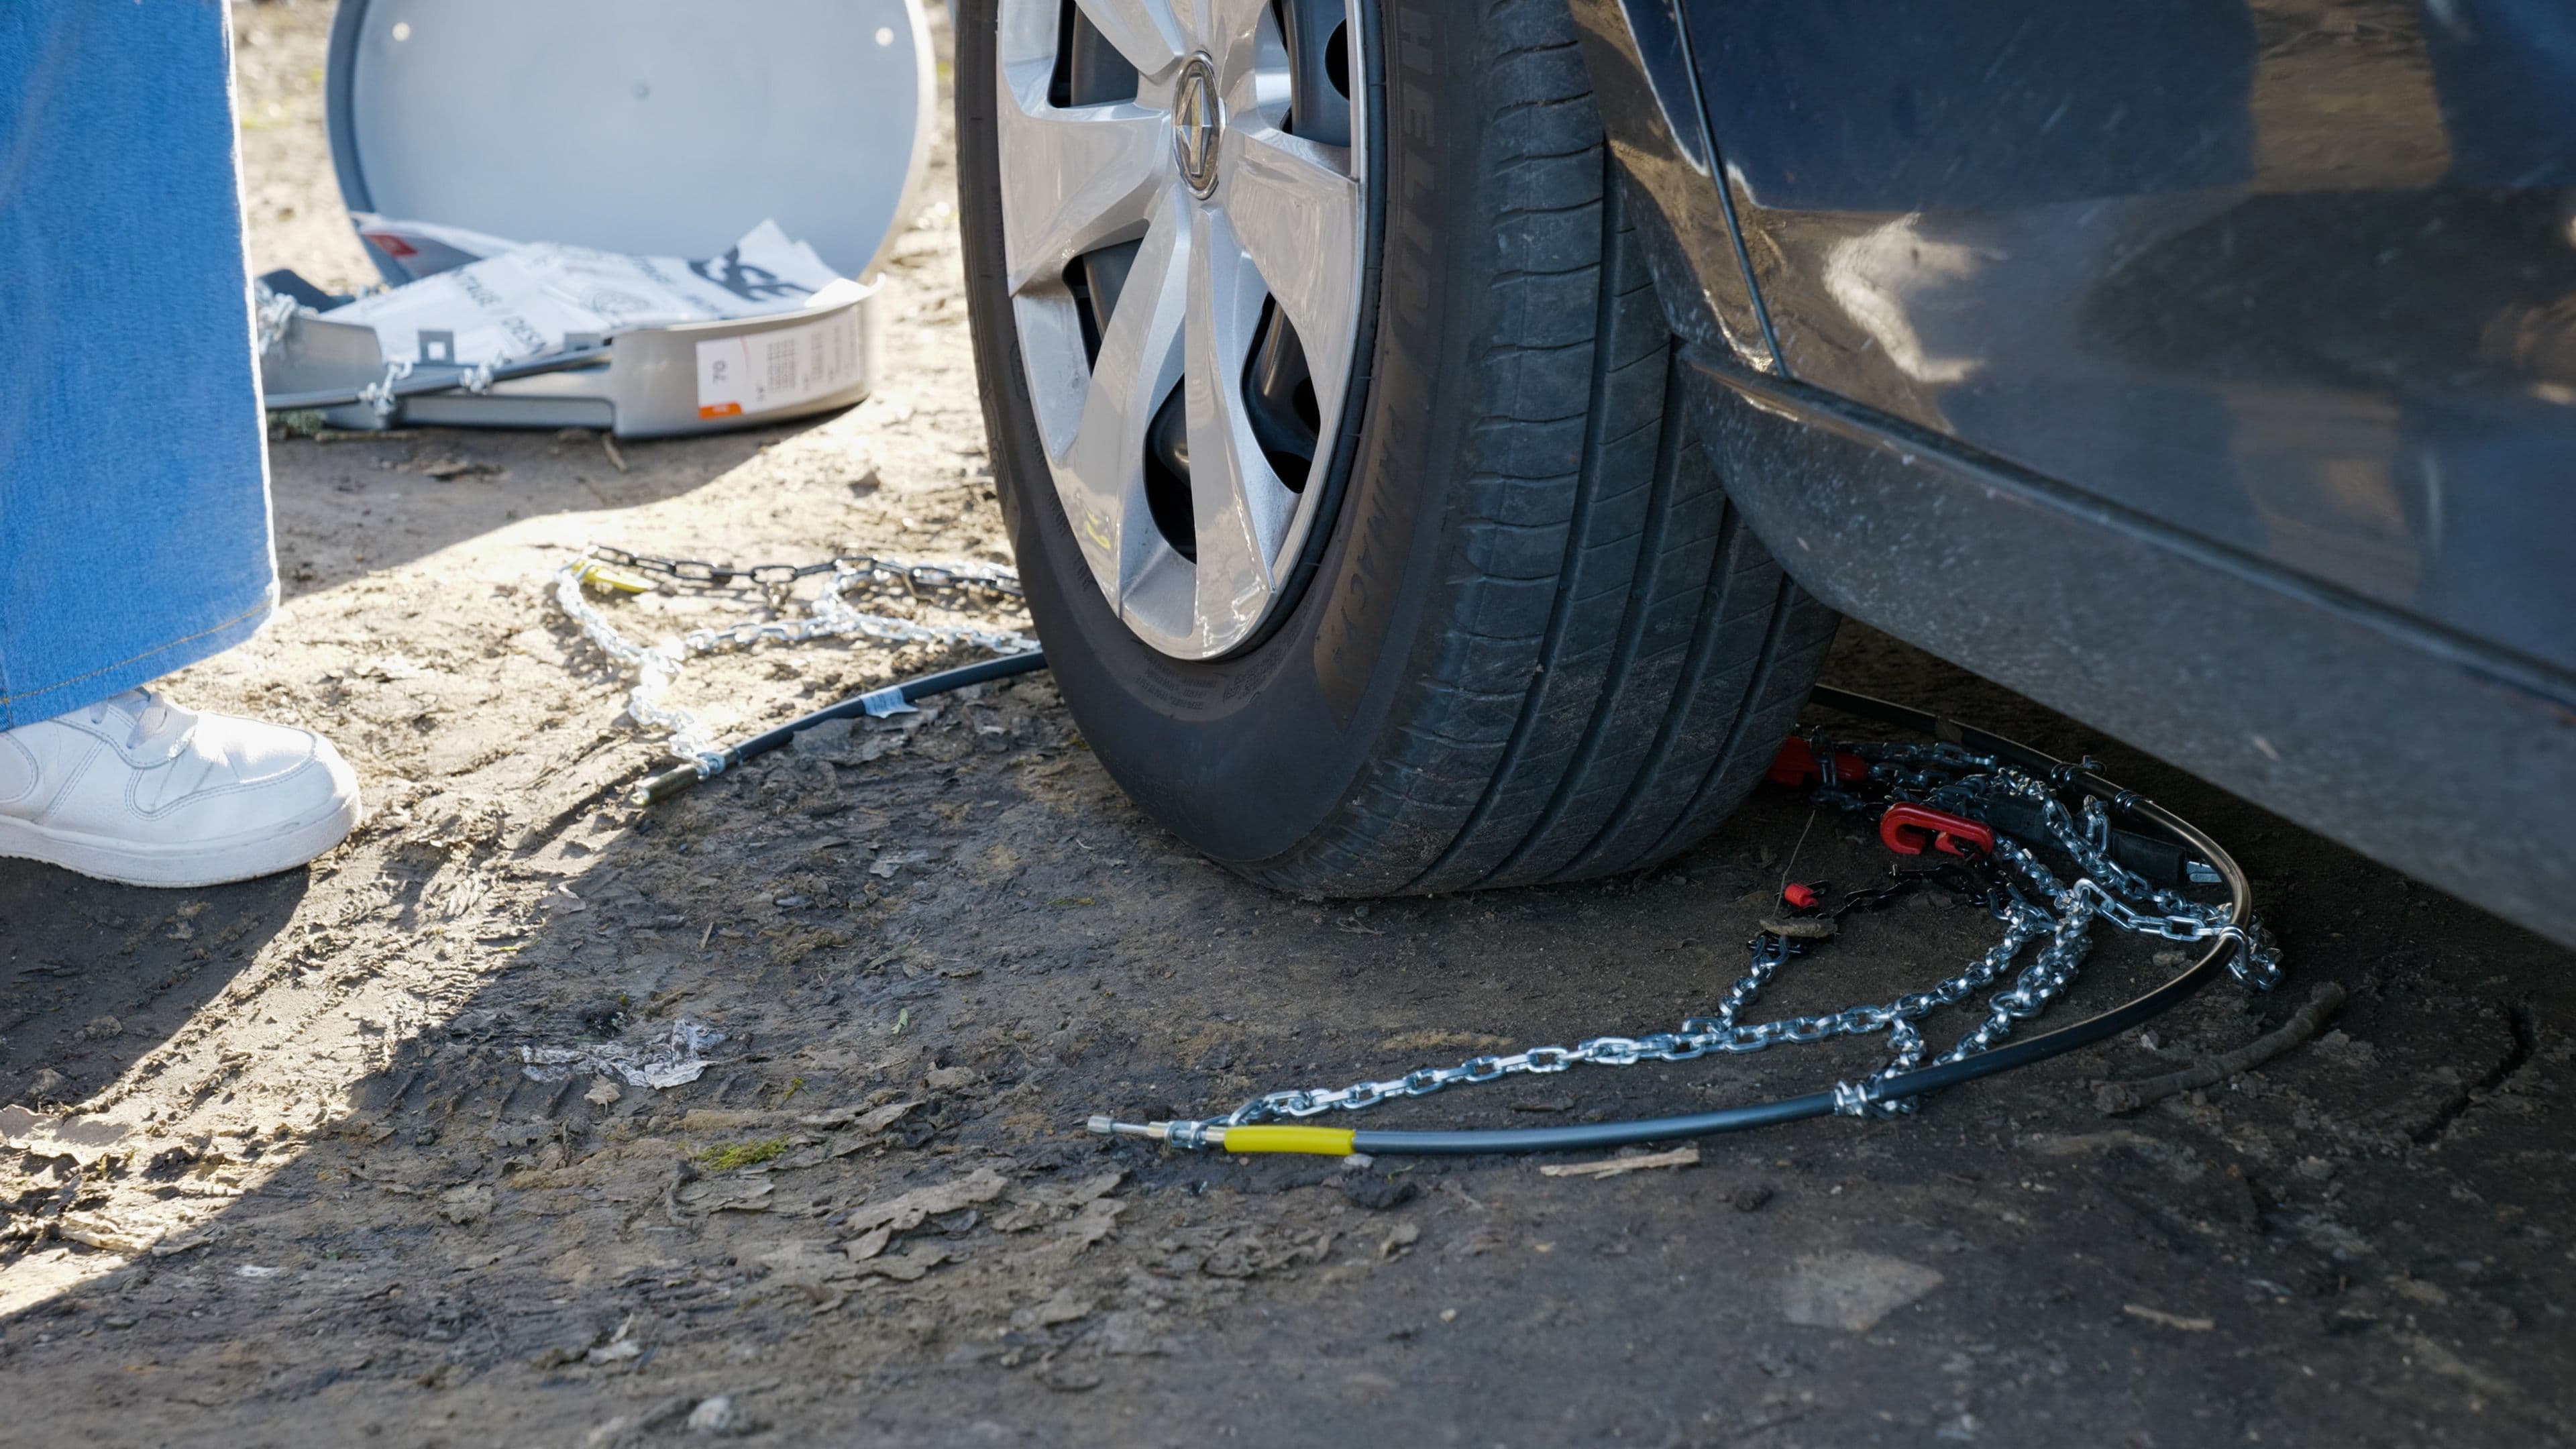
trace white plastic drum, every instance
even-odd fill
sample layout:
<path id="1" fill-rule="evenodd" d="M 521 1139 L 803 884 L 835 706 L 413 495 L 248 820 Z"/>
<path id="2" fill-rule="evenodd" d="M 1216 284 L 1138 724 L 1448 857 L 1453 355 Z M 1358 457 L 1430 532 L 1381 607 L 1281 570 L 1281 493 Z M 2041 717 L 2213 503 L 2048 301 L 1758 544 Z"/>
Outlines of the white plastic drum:
<path id="1" fill-rule="evenodd" d="M 933 60 L 920 0 L 344 0 L 334 28 L 329 101 L 334 160 L 349 209 L 529 241 L 567 242 L 627 253 L 699 258 L 717 255 L 766 217 L 846 276 L 867 276 L 907 217 L 927 159 L 934 91 Z M 379 255 L 390 280 L 407 276 Z"/>

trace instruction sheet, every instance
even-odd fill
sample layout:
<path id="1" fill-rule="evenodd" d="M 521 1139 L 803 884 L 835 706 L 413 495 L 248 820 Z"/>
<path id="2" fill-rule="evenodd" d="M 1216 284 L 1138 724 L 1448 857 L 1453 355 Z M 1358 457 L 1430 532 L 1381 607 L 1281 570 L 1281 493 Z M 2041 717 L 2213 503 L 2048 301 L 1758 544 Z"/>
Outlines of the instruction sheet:
<path id="1" fill-rule="evenodd" d="M 443 242 L 508 248 L 326 312 L 328 320 L 370 325 L 387 360 L 423 365 L 507 364 L 561 350 L 573 336 L 593 338 L 636 327 L 747 318 L 858 299 L 865 289 L 833 272 L 806 243 L 791 239 L 766 219 L 720 256 L 704 260 L 635 256 L 557 243 L 514 244 L 473 234 L 444 232 Z M 845 339 L 829 320 L 750 340 L 750 351 L 711 393 L 704 347 L 700 364 L 701 416 L 710 407 L 754 411 L 830 391 L 858 373 L 856 324 L 845 316 Z M 411 225 L 374 219 L 383 231 Z"/>

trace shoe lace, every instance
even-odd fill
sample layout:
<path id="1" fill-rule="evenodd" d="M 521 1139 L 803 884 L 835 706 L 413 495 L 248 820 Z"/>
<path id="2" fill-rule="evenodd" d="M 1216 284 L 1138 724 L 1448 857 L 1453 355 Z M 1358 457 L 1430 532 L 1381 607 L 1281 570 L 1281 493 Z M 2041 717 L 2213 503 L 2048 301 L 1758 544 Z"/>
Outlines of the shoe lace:
<path id="1" fill-rule="evenodd" d="M 88 717 L 92 724 L 103 723 L 111 711 L 123 714 L 132 726 L 124 747 L 131 752 L 149 744 L 165 743 L 183 732 L 194 720 L 194 715 L 171 704 L 159 692 L 143 689 L 132 689 L 89 706 Z"/>

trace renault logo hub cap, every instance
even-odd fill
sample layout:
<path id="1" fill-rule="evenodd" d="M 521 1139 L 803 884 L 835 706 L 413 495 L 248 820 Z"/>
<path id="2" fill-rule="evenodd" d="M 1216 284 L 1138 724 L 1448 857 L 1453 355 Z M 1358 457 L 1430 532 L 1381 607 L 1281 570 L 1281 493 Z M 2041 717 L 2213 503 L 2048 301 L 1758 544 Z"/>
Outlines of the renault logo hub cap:
<path id="1" fill-rule="evenodd" d="M 1214 191 L 1217 179 L 1217 152 L 1222 123 L 1212 62 L 1204 54 L 1190 58 L 1180 78 L 1173 114 L 1175 151 L 1182 176 L 1194 194 L 1204 199 Z"/>

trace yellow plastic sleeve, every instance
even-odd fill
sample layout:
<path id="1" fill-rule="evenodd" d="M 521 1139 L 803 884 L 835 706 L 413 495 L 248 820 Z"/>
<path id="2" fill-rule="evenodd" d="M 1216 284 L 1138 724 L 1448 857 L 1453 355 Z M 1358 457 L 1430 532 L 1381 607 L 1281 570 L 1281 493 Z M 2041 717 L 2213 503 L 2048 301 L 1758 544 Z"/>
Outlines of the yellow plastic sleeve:
<path id="1" fill-rule="evenodd" d="M 1222 1146 L 1225 1151 L 1239 1153 L 1299 1153 L 1347 1157 L 1353 1150 L 1354 1130 L 1292 1125 L 1244 1125 L 1227 1128 Z"/>

